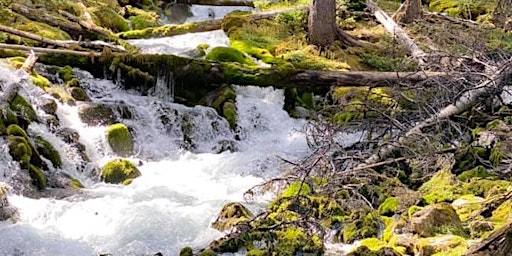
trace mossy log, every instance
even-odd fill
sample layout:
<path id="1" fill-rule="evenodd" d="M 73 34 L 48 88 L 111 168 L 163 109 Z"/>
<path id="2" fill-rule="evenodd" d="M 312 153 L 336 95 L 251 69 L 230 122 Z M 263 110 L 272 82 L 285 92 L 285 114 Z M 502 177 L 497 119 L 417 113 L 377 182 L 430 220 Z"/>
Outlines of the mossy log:
<path id="1" fill-rule="evenodd" d="M 486 239 L 480 243 L 472 247 L 463 255 L 466 256 L 485 256 L 489 255 L 502 256 L 508 256 L 512 251 L 512 222 L 511 222 L 494 232 Z"/>
<path id="2" fill-rule="evenodd" d="M 81 37 L 86 38 L 96 38 L 98 36 L 86 30 L 81 26 L 75 22 L 71 22 L 65 19 L 53 16 L 39 10 L 33 9 L 26 6 L 14 3 L 11 7 L 13 11 L 26 17 L 31 20 L 45 23 L 52 26 L 57 27 L 66 32 L 71 36 L 76 39 Z"/>
<path id="3" fill-rule="evenodd" d="M 70 20 L 70 21 L 78 23 L 81 27 L 98 35 L 103 38 L 108 38 L 106 39 L 113 37 L 113 33 L 101 27 L 99 27 L 92 23 L 81 19 L 78 17 L 68 12 L 62 10 L 58 10 L 59 14 L 60 14 Z"/>
<path id="4" fill-rule="evenodd" d="M 222 6 L 243 6 L 254 7 L 254 5 L 253 1 L 241 0 L 174 0 L 172 1 L 168 0 L 168 2 L 177 3 L 191 4 L 200 5 Z"/>
<path id="5" fill-rule="evenodd" d="M 215 19 L 211 20 L 175 25 L 170 24 L 158 27 L 152 27 L 139 30 L 134 30 L 118 33 L 119 38 L 124 39 L 140 39 L 155 38 L 179 35 L 189 33 L 193 33 L 211 31 L 221 29 L 222 25 L 224 19 Z M 271 18 L 279 14 L 293 10 L 298 10 L 307 9 L 305 6 L 292 8 L 249 14 L 243 16 L 243 19 L 247 21 L 251 21 Z"/>

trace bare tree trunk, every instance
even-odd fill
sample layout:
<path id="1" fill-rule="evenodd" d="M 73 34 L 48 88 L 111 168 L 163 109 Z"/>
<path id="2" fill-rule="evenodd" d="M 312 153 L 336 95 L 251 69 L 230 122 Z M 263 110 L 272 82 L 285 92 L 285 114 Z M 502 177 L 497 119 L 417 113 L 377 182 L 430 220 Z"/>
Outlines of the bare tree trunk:
<path id="1" fill-rule="evenodd" d="M 412 57 L 417 61 L 420 66 L 424 66 L 426 62 L 424 58 L 426 57 L 426 53 L 424 52 L 419 47 L 407 34 L 398 24 L 381 9 L 379 7 L 376 3 L 371 0 L 366 0 L 367 7 L 374 15 L 379 22 L 384 26 L 387 31 L 397 38 L 398 41 L 406 47 Z"/>
<path id="2" fill-rule="evenodd" d="M 422 15 L 422 1 L 420 0 L 406 0 L 405 4 L 405 8 L 406 8 L 404 13 L 400 18 L 400 22 L 405 23 L 407 24 L 412 22 L 417 19 L 420 19 Z"/>
<path id="3" fill-rule="evenodd" d="M 507 30 L 510 30 L 512 25 L 512 19 L 511 21 L 512 15 L 512 0 L 498 0 L 496 7 L 494 10 L 492 19 L 495 26 L 499 28 L 503 28 Z"/>
<path id="4" fill-rule="evenodd" d="M 309 9 L 308 26 L 308 37 L 309 43 L 313 44 L 322 48 L 329 47 L 335 40 L 337 32 L 335 10 L 336 12 L 335 0 L 313 0 L 311 4 Z"/>

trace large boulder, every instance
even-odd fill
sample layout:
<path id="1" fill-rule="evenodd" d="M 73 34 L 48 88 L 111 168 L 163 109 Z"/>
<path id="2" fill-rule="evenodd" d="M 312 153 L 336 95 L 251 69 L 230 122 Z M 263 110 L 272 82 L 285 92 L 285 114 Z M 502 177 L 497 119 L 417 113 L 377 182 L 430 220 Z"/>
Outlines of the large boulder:
<path id="1" fill-rule="evenodd" d="M 127 160 L 121 159 L 116 159 L 109 162 L 103 167 L 101 175 L 102 180 L 108 183 L 120 184 L 118 183 L 129 184 L 131 180 L 140 176 L 141 174 L 137 167 L 131 162 Z"/>
<path id="2" fill-rule="evenodd" d="M 82 122 L 88 125 L 94 126 L 99 125 L 107 125 L 111 124 L 116 123 L 116 117 L 112 108 L 113 107 L 103 104 L 87 104 L 80 107 L 79 112 L 79 116 Z"/>
<path id="3" fill-rule="evenodd" d="M 452 205 L 448 203 L 438 203 L 440 204 L 430 205 L 415 213 L 411 216 L 410 225 L 413 232 L 424 237 L 431 237 L 437 234 L 450 234 L 463 236 L 467 235 L 460 219 Z"/>
<path id="4" fill-rule="evenodd" d="M 13 99 L 11 103 L 10 104 L 10 108 L 17 113 L 30 122 L 34 121 L 37 119 L 37 115 L 31 104 L 24 98 L 21 95 L 17 94 Z"/>
<path id="5" fill-rule="evenodd" d="M 107 129 L 106 134 L 107 140 L 113 152 L 121 156 L 130 156 L 133 152 L 134 144 L 132 136 L 128 129 L 125 125 L 121 123 L 110 125 Z"/>
<path id="6" fill-rule="evenodd" d="M 220 231 L 224 231 L 230 229 L 236 225 L 242 222 L 250 220 L 252 218 L 252 214 L 250 212 L 243 204 L 236 202 L 232 202 L 224 205 L 221 210 L 216 220 L 212 225 L 212 227 Z"/>

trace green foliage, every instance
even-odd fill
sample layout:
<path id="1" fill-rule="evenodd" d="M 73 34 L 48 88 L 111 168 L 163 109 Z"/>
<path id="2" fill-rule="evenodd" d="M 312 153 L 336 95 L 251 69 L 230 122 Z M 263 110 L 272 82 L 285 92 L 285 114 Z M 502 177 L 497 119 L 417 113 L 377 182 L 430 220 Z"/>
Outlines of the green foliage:
<path id="1" fill-rule="evenodd" d="M 132 154 L 134 145 L 132 135 L 128 129 L 125 125 L 121 123 L 110 125 L 107 129 L 106 134 L 107 140 L 113 152 L 121 156 L 127 156 Z"/>
<path id="2" fill-rule="evenodd" d="M 451 16 L 463 18 L 476 20 L 479 16 L 492 11 L 493 7 L 493 1 L 477 0 L 432 0 L 429 4 L 429 10 L 436 12 L 442 12 L 446 13 Z"/>
<path id="3" fill-rule="evenodd" d="M 116 184 L 124 182 L 125 180 L 132 179 L 139 177 L 141 174 L 137 167 L 134 164 L 127 160 L 120 159 L 116 159 L 109 162 L 103 167 L 101 175 L 102 180 L 108 183 L 112 183 Z"/>
<path id="4" fill-rule="evenodd" d="M 308 15 L 307 17 L 307 12 L 303 10 L 292 10 L 277 15 L 274 19 L 278 22 L 284 25 L 291 31 L 299 31 L 303 30 L 307 23 Z"/>

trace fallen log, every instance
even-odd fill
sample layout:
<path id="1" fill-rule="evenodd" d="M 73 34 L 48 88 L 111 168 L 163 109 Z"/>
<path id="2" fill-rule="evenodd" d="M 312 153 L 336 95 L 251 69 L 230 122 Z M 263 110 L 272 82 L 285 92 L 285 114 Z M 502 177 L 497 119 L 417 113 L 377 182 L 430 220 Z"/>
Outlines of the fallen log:
<path id="1" fill-rule="evenodd" d="M 11 7 L 13 11 L 26 17 L 31 20 L 45 23 L 52 26 L 57 27 L 69 34 L 72 38 L 76 39 L 81 38 L 98 38 L 98 35 L 93 32 L 84 29 L 78 24 L 74 22 L 71 22 L 65 19 L 53 16 L 41 11 L 27 7 L 26 6 L 14 3 Z"/>
<path id="2" fill-rule="evenodd" d="M 512 221 L 501 228 L 494 232 L 486 239 L 478 244 L 474 246 L 469 248 L 462 256 L 486 256 L 490 255 L 499 256 L 509 256 L 512 251 Z"/>
<path id="3" fill-rule="evenodd" d="M 422 50 L 419 47 L 407 34 L 396 22 L 379 7 L 376 3 L 371 0 L 367 0 L 366 3 L 368 9 L 372 12 L 379 23 L 381 23 L 387 31 L 393 35 L 399 42 L 405 46 L 411 56 L 417 61 L 420 66 L 424 66 L 426 63 L 425 57 L 428 55 Z"/>
<path id="4" fill-rule="evenodd" d="M 241 0 L 175 0 L 169 1 L 162 1 L 165 2 L 179 3 L 188 4 L 201 5 L 220 6 L 243 6 L 254 7 L 254 5 L 253 1 Z"/>
<path id="5" fill-rule="evenodd" d="M 91 22 L 90 22 L 83 20 L 76 16 L 68 12 L 62 10 L 58 10 L 59 14 L 60 14 L 70 20 L 70 21 L 78 23 L 81 27 L 89 31 L 91 31 L 99 35 L 104 38 L 111 38 L 113 35 L 113 33 L 96 25 Z"/>
<path id="6" fill-rule="evenodd" d="M 455 102 L 445 107 L 430 117 L 417 124 L 394 142 L 385 147 L 383 147 L 377 152 L 370 156 L 363 165 L 372 164 L 387 158 L 400 148 L 404 143 L 409 141 L 416 135 L 421 134 L 421 130 L 453 116 L 465 112 L 480 101 L 488 99 L 490 97 L 484 97 L 488 94 L 491 95 L 495 95 L 500 92 L 505 83 L 503 83 L 512 73 L 512 59 L 504 63 L 501 68 L 494 73 L 490 78 L 480 83 L 460 96 Z"/>
<path id="7" fill-rule="evenodd" d="M 222 28 L 223 19 L 214 19 L 214 20 L 186 23 L 187 24 L 172 25 L 170 24 L 158 27 L 153 27 L 140 30 L 134 30 L 118 33 L 117 36 L 122 39 L 142 39 L 155 38 L 179 35 L 189 33 L 193 33 L 210 31 L 217 30 Z M 241 16 L 245 21 L 252 21 L 271 18 L 279 14 L 293 10 L 307 10 L 307 6 L 299 6 L 301 7 L 290 8 L 279 10 L 263 12 L 259 12 Z"/>

